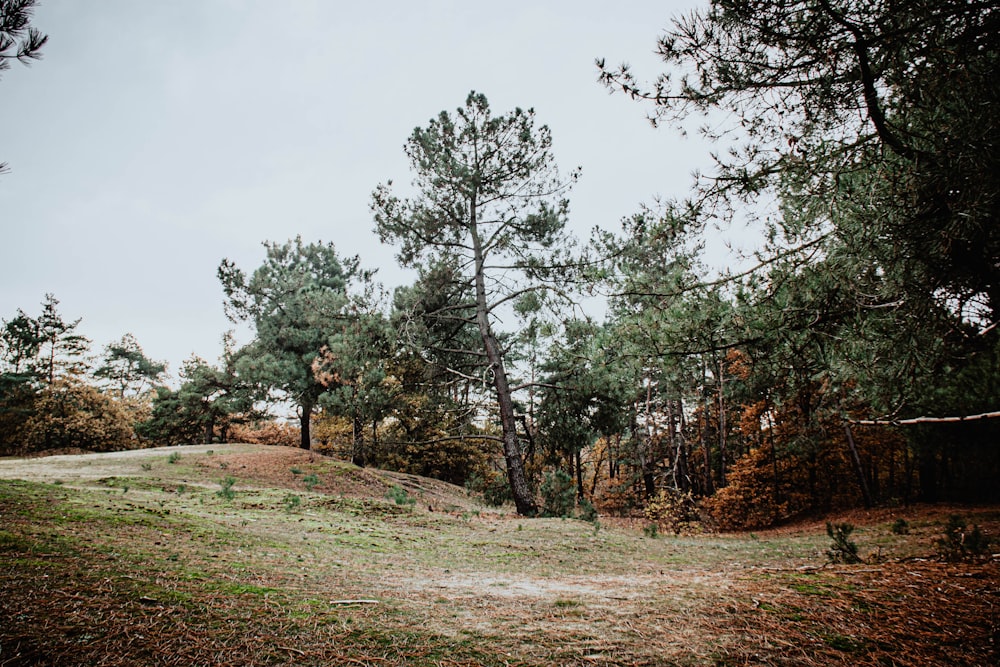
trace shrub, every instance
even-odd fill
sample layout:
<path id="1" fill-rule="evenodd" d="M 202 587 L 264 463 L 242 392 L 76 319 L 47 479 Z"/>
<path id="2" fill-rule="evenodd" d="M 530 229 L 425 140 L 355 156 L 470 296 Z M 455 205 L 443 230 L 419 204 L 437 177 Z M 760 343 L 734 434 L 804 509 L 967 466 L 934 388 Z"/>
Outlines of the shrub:
<path id="1" fill-rule="evenodd" d="M 301 503 L 301 499 L 298 495 L 292 494 L 287 494 L 283 499 L 283 503 L 287 512 L 292 512 L 296 510 L 300 507 Z"/>
<path id="2" fill-rule="evenodd" d="M 181 458 L 181 454 L 175 451 L 170 454 L 167 459 L 168 463 L 173 464 L 177 463 Z"/>
<path id="3" fill-rule="evenodd" d="M 834 524 L 827 522 L 826 526 L 827 534 L 833 541 L 827 555 L 829 562 L 834 563 L 856 564 L 863 561 L 858 554 L 858 546 L 850 540 L 850 536 L 854 530 L 854 526 L 849 523 Z"/>
<path id="4" fill-rule="evenodd" d="M 676 489 L 668 489 L 659 490 L 656 495 L 647 505 L 644 513 L 647 520 L 661 527 L 668 527 L 676 534 L 689 530 L 700 522 L 700 518 L 697 505 L 691 492 L 682 492 Z"/>
<path id="5" fill-rule="evenodd" d="M 398 505 L 412 505 L 416 502 L 415 498 L 411 497 L 405 489 L 395 484 L 386 494 L 386 497 L 393 500 Z"/>
<path id="6" fill-rule="evenodd" d="M 542 515 L 552 517 L 571 517 L 575 506 L 576 491 L 572 477 L 563 470 L 557 470 L 553 472 L 547 472 L 541 487 L 541 493 L 543 502 Z"/>
<path id="7" fill-rule="evenodd" d="M 585 498 L 580 500 L 578 507 L 578 518 L 584 521 L 596 523 L 598 520 L 598 512 L 595 506 L 588 500 Z"/>
<path id="8" fill-rule="evenodd" d="M 227 500 L 231 500 L 235 497 L 235 493 L 232 488 L 237 480 L 231 476 L 227 476 L 222 480 L 220 482 L 220 490 L 216 492 L 218 496 Z"/>
<path id="9" fill-rule="evenodd" d="M 721 530 L 746 530 L 769 527 L 786 517 L 792 512 L 788 498 L 779 503 L 776 498 L 770 446 L 752 450 L 735 462 L 727 475 L 727 486 L 717 490 L 713 496 L 705 499 L 703 506 L 707 515 Z"/>
<path id="10" fill-rule="evenodd" d="M 234 424 L 230 426 L 228 436 L 229 441 L 256 444 L 279 446 L 297 447 L 301 441 L 300 428 L 296 425 L 271 421 L 265 421 L 249 424 Z"/>
<path id="11" fill-rule="evenodd" d="M 975 524 L 969 529 L 964 519 L 957 515 L 951 515 L 945 529 L 944 535 L 937 543 L 939 556 L 943 559 L 949 561 L 957 561 L 975 559 L 989 555 L 991 539 Z"/>
<path id="12" fill-rule="evenodd" d="M 465 484 L 466 491 L 479 494 L 483 501 L 490 506 L 499 507 L 505 503 L 513 500 L 508 481 L 504 475 L 496 472 L 492 472 L 484 475 L 475 473 L 469 477 Z"/>
<path id="13" fill-rule="evenodd" d="M 312 491 L 314 487 L 319 484 L 319 477 L 315 474 L 310 474 L 303 477 L 302 480 L 305 485 L 308 491 Z"/>
<path id="14" fill-rule="evenodd" d="M 900 535 L 905 535 L 909 534 L 909 526 L 908 522 L 904 519 L 898 518 L 893 524 L 891 529 L 893 534 Z"/>
<path id="15" fill-rule="evenodd" d="M 17 428 L 13 439 L 20 444 L 22 453 L 64 448 L 76 448 L 93 451 L 115 451 L 136 447 L 139 443 L 134 431 L 130 415 L 114 400 L 91 386 L 63 381 L 58 381 L 39 392 L 31 404 L 29 416 Z"/>

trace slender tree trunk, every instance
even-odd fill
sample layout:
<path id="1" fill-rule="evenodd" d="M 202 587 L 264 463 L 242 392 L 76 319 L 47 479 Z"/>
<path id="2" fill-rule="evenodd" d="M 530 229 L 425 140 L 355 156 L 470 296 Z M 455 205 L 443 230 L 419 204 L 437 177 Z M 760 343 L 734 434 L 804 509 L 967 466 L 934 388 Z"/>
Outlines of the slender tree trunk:
<path id="1" fill-rule="evenodd" d="M 584 492 L 584 487 L 582 467 L 582 453 L 580 449 L 577 449 L 575 453 L 575 461 L 577 481 L 577 495 L 578 501 L 583 501 L 585 497 Z"/>
<path id="2" fill-rule="evenodd" d="M 769 426 L 768 433 L 768 437 L 771 450 L 771 461 L 772 467 L 774 503 L 776 508 L 780 506 L 782 498 L 781 496 L 779 470 L 778 466 L 776 444 L 774 432 L 775 427 L 771 412 L 770 406 L 768 404 L 767 415 Z"/>
<path id="3" fill-rule="evenodd" d="M 896 472 L 895 449 L 894 439 L 889 438 L 888 455 L 889 453 L 888 464 L 888 475 L 887 484 L 888 488 L 887 493 L 890 498 L 898 497 L 897 493 L 896 478 Z"/>
<path id="4" fill-rule="evenodd" d="M 352 462 L 360 467 L 364 467 L 367 463 L 364 448 L 364 424 L 356 405 L 352 410 Z"/>
<path id="5" fill-rule="evenodd" d="M 618 465 L 617 455 L 620 450 L 622 435 L 621 433 L 615 433 L 615 444 L 613 448 L 612 447 L 610 438 L 608 441 L 608 466 L 609 480 L 613 480 L 617 477 Z"/>
<path id="6" fill-rule="evenodd" d="M 606 446 L 602 449 L 597 450 L 605 453 L 599 454 L 593 462 L 594 474 L 591 484 L 591 497 L 595 496 L 601 469 L 602 461 L 602 456 L 606 454 L 610 456 L 610 438 L 604 435 Z"/>
<path id="7" fill-rule="evenodd" d="M 872 497 L 867 480 L 860 458 L 853 436 L 851 429 L 849 424 L 845 424 L 845 432 L 849 448 L 851 452 L 856 474 L 861 488 L 864 504 L 866 508 L 870 508 L 873 504 Z"/>
<path id="8" fill-rule="evenodd" d="M 701 411 L 699 429 L 699 434 L 700 444 L 703 452 L 705 473 L 704 478 L 705 489 L 704 490 L 706 496 L 712 496 L 715 490 L 713 481 L 709 441 L 706 433 L 708 426 L 708 411 L 707 388 L 705 385 L 707 377 L 705 362 L 702 365 L 702 384 Z"/>
<path id="9" fill-rule="evenodd" d="M 518 513 L 525 516 L 534 516 L 537 512 L 537 507 L 527 481 L 516 429 L 516 421 L 512 397 L 498 342 L 487 324 L 483 339 L 489 361 L 493 371 L 494 385 L 497 395 L 503 442 L 504 456 L 513 497 Z M 484 311 L 480 319 L 485 320 L 487 316 Z"/>
<path id="10" fill-rule="evenodd" d="M 726 409 L 724 395 L 724 360 L 718 361 L 718 404 L 719 414 L 718 418 L 719 432 L 720 472 L 720 487 L 726 487 L 727 467 L 727 436 Z"/>
<path id="11" fill-rule="evenodd" d="M 652 413 L 652 379 L 647 376 L 646 381 L 645 412 L 645 420 L 641 462 L 645 496 L 647 500 L 652 499 L 655 494 L 655 482 L 652 458 L 654 427 Z"/>
<path id="12" fill-rule="evenodd" d="M 524 516 L 534 516 L 537 512 L 537 506 L 527 480 L 519 444 L 516 426 L 516 418 L 511 391 L 504 363 L 501 347 L 492 329 L 489 318 L 489 307 L 486 295 L 482 248 L 477 227 L 477 199 L 473 194 L 470 204 L 470 234 L 473 242 L 475 265 L 476 318 L 490 368 L 497 397 L 502 432 L 503 448 L 508 478 L 517 512 Z"/>
<path id="13" fill-rule="evenodd" d="M 311 447 L 311 437 L 310 428 L 311 416 L 313 408 L 313 402 L 305 398 L 300 407 L 300 433 L 301 437 L 300 444 L 300 449 L 309 450 Z"/>
<path id="14" fill-rule="evenodd" d="M 677 399 L 675 406 L 676 412 L 676 443 L 677 451 L 676 456 L 677 462 L 676 464 L 677 468 L 678 488 L 683 491 L 690 491 L 691 486 L 690 481 L 688 452 L 688 448 L 684 432 L 685 425 L 682 399 Z"/>

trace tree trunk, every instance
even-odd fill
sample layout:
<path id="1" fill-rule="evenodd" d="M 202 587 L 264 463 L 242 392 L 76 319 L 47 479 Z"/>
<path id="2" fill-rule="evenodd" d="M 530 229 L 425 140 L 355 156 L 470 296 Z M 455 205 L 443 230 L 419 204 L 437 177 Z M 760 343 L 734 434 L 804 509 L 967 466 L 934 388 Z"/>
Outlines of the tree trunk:
<path id="1" fill-rule="evenodd" d="M 496 392 L 502 433 L 503 447 L 508 479 L 517 511 L 522 516 L 533 516 L 537 514 L 537 507 L 526 476 L 518 439 L 513 401 L 500 344 L 492 330 L 489 318 L 489 308 L 486 296 L 482 246 L 477 227 L 477 202 L 474 194 L 470 203 L 470 233 L 473 243 L 475 265 L 476 319 L 493 379 L 493 384 Z"/>
<path id="2" fill-rule="evenodd" d="M 726 461 L 727 457 L 727 429 L 724 392 L 724 360 L 718 361 L 718 404 L 719 414 L 718 418 L 719 430 L 720 475 L 720 480 L 719 484 L 720 488 L 726 486 L 727 470 L 727 465 Z"/>
<path id="3" fill-rule="evenodd" d="M 355 405 L 352 417 L 352 462 L 359 467 L 363 467 L 367 464 L 364 448 L 364 423 Z"/>
<path id="4" fill-rule="evenodd" d="M 872 496 L 854 439 L 851 429 L 849 424 L 845 424 L 845 432 L 855 470 L 862 493 L 865 508 L 871 508 L 873 504 Z"/>
<path id="5" fill-rule="evenodd" d="M 591 497 L 595 497 L 602 464 L 603 463 L 602 458 L 604 455 L 609 453 L 609 445 L 607 445 L 609 438 L 608 436 L 604 436 L 606 446 L 603 448 L 596 448 L 597 454 L 597 458 L 593 461 L 594 473 L 591 483 Z"/>
<path id="6" fill-rule="evenodd" d="M 713 482 L 710 447 L 708 438 L 706 432 L 708 428 L 708 410 L 707 389 L 705 385 L 707 377 L 705 362 L 702 363 L 702 382 L 701 411 L 699 429 L 699 438 L 701 447 L 703 452 L 705 473 L 704 471 L 705 496 L 710 496 L 714 494 L 715 490 Z"/>
<path id="7" fill-rule="evenodd" d="M 676 422 L 670 427 L 676 430 L 676 461 L 675 468 L 677 472 L 676 479 L 678 484 L 677 488 L 682 491 L 690 491 L 691 485 L 690 481 L 688 453 L 688 448 L 684 432 L 685 425 L 682 399 L 677 399 L 675 405 L 675 418 Z"/>
<path id="8" fill-rule="evenodd" d="M 493 335 L 487 323 L 487 331 L 482 335 L 494 377 L 494 385 L 497 395 L 502 432 L 504 456 L 507 469 L 508 479 L 517 511 L 524 516 L 534 516 L 537 512 L 537 507 L 532 493 L 528 484 L 521 455 L 516 428 L 516 421 L 512 397 L 498 342 Z M 483 312 L 482 320 L 488 317 Z"/>
<path id="9" fill-rule="evenodd" d="M 647 374 L 646 379 L 645 414 L 644 434 L 641 460 L 645 499 L 650 500 L 655 496 L 655 467 L 654 446 L 655 426 L 652 413 L 652 378 Z"/>
<path id="10" fill-rule="evenodd" d="M 300 448 L 306 450 L 311 449 L 311 436 L 310 429 L 311 415 L 313 407 L 312 401 L 304 400 L 301 406 L 300 423 L 300 431 L 301 437 L 300 444 Z"/>
<path id="11" fill-rule="evenodd" d="M 767 415 L 769 427 L 768 430 L 768 437 L 771 450 L 771 459 L 773 482 L 773 495 L 775 508 L 779 507 L 782 501 L 781 487 L 779 473 L 776 444 L 774 435 L 775 427 L 771 412 L 771 407 L 769 403 L 767 410 Z"/>

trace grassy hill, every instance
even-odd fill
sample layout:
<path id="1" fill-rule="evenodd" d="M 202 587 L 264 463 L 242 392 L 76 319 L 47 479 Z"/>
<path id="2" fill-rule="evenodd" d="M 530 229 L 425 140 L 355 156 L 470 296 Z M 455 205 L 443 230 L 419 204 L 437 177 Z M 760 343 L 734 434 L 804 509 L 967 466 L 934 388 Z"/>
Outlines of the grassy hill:
<path id="1" fill-rule="evenodd" d="M 853 536 L 867 562 L 855 565 L 828 565 L 829 540 L 822 522 L 754 534 L 649 537 L 638 527 L 603 519 L 600 524 L 554 519 L 528 519 L 480 505 L 461 488 L 419 477 L 369 470 L 295 449 L 242 445 L 218 445 L 0 461 L 0 665 L 675 665 L 809 664 L 991 665 L 1000 659 L 1000 568 L 996 559 L 946 563 L 935 557 L 948 515 L 954 512 L 1000 536 L 1000 511 L 980 508 L 912 508 L 839 517 L 858 526 Z"/>

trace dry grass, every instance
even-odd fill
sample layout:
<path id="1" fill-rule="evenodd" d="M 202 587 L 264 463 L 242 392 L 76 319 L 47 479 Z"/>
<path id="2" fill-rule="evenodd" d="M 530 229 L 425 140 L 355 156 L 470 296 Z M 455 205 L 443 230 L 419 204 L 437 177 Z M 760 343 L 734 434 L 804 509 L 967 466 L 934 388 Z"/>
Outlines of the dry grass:
<path id="1" fill-rule="evenodd" d="M 0 477 L 31 480 L 0 482 L 0 665 L 664 665 L 990 665 L 998 663 L 1000 580 L 997 560 L 945 564 L 932 556 L 949 512 L 960 511 L 995 536 L 1000 535 L 1000 513 L 988 509 L 932 508 L 850 515 L 856 541 L 871 561 L 853 566 L 824 565 L 828 540 L 822 522 L 754 534 L 645 538 L 640 528 L 555 520 L 527 520 L 479 506 L 460 489 L 432 480 L 365 470 L 295 449 L 219 446 L 181 449 L 171 463 L 166 450 L 95 457 L 0 461 Z M 385 495 L 396 485 L 417 502 L 399 505 Z M 889 527 L 900 516 L 910 522 L 910 535 L 895 535 Z M 225 475 L 235 478 L 232 500 L 218 495 Z"/>

